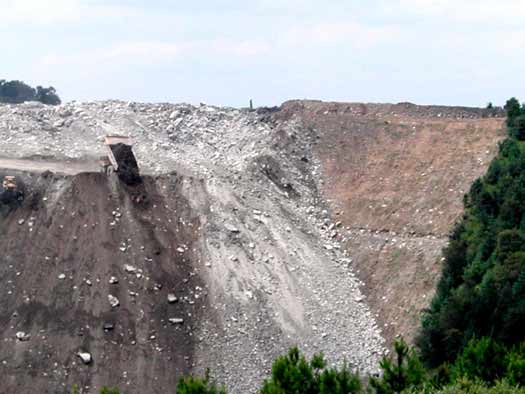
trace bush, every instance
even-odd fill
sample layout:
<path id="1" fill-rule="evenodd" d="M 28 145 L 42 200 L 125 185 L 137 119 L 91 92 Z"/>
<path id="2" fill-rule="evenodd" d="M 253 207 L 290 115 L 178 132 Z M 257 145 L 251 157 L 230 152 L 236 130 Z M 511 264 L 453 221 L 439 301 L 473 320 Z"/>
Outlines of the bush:
<path id="1" fill-rule="evenodd" d="M 210 383 L 208 370 L 204 379 L 202 378 L 191 376 L 187 376 L 180 379 L 176 389 L 176 394 L 226 394 L 225 388 L 217 388 L 215 384 Z"/>
<path id="2" fill-rule="evenodd" d="M 100 389 L 100 394 L 120 394 L 120 390 L 117 388 L 110 388 L 106 386 L 103 386 L 101 390 Z"/>
<path id="3" fill-rule="evenodd" d="M 466 377 L 472 380 L 480 379 L 485 382 L 492 383 L 505 375 L 506 371 L 505 359 L 506 355 L 506 349 L 495 341 L 487 337 L 478 340 L 472 339 L 465 348 L 460 356 L 456 360 L 452 368 L 452 377 L 457 379 L 462 377 Z"/>
<path id="4" fill-rule="evenodd" d="M 393 358 L 384 356 L 380 363 L 382 371 L 382 377 L 370 377 L 370 386 L 374 389 L 377 394 L 386 394 L 399 393 L 410 387 L 414 388 L 422 386 L 426 379 L 425 370 L 419 358 L 414 349 L 409 348 L 402 338 L 394 342 L 394 349 L 395 353 Z"/>
<path id="5" fill-rule="evenodd" d="M 359 393 L 361 390 L 361 384 L 358 375 L 350 372 L 346 364 L 339 370 L 335 368 L 326 368 L 326 364 L 322 355 L 318 354 L 313 356 L 312 361 L 307 361 L 297 348 L 290 349 L 287 355 L 278 357 L 274 362 L 272 366 L 272 374 L 270 379 L 264 381 L 260 394 L 346 394 Z"/>

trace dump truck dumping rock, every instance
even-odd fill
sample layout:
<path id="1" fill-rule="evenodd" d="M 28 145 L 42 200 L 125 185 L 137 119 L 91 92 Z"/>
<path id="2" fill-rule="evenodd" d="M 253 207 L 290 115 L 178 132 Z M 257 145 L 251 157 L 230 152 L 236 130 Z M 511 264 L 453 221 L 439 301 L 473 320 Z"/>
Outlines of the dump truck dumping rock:
<path id="1" fill-rule="evenodd" d="M 126 184 L 132 186 L 137 185 L 141 183 L 141 178 L 139 174 L 139 170 L 137 162 L 134 155 L 132 151 L 132 147 L 128 145 L 121 143 L 109 146 L 118 164 L 118 177 Z"/>

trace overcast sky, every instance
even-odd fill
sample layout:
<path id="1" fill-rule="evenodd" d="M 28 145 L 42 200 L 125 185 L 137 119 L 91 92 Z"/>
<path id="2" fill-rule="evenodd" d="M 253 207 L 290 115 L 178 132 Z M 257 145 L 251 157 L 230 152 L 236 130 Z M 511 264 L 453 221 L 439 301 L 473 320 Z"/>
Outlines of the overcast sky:
<path id="1" fill-rule="evenodd" d="M 0 0 L 1 23 L 0 27 L 1 79 L 22 79 L 29 83 L 55 86 L 64 100 L 93 100 L 114 98 L 137 101 L 202 102 L 219 105 L 246 106 L 251 97 L 256 105 L 278 105 L 287 99 L 302 98 L 343 101 L 388 102 L 408 101 L 422 104 L 485 105 L 489 100 L 499 105 L 512 95 L 525 97 L 525 1 L 519 0 L 186 0 L 161 1 L 130 0 Z"/>

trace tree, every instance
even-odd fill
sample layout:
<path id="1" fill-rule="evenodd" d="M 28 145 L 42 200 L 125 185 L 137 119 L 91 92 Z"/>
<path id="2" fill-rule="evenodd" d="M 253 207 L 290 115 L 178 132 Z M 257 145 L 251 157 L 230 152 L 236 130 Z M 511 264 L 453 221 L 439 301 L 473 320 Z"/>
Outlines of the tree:
<path id="1" fill-rule="evenodd" d="M 61 101 L 54 87 L 50 87 L 46 88 L 39 86 L 35 89 L 21 81 L 14 80 L 12 81 L 8 81 L 1 79 L 0 82 L 0 102 L 16 104 L 28 101 L 39 101 L 45 104 L 52 105 L 57 105 L 61 103 Z"/>
<path id="2" fill-rule="evenodd" d="M 309 362 L 305 358 L 296 347 L 289 349 L 288 354 L 277 358 L 272 365 L 272 374 L 270 379 L 264 381 L 260 394 L 349 394 L 361 392 L 361 384 L 358 375 L 351 372 L 348 368 L 346 364 L 339 370 L 335 368 L 326 368 L 325 360 L 321 354 L 315 354 Z"/>
<path id="3" fill-rule="evenodd" d="M 385 356 L 379 363 L 383 373 L 381 377 L 370 377 L 370 384 L 377 394 L 387 394 L 400 393 L 406 389 L 411 387 L 413 388 L 421 386 L 425 381 L 425 370 L 415 350 L 410 348 L 402 338 L 394 342 L 394 350 L 395 354 L 393 358 Z"/>
<path id="4" fill-rule="evenodd" d="M 205 378 L 201 378 L 192 376 L 187 376 L 180 379 L 176 389 L 176 394 L 226 394 L 225 388 L 219 388 L 214 384 L 210 382 L 209 376 L 209 372 L 207 369 Z"/>
<path id="5" fill-rule="evenodd" d="M 504 377 L 506 366 L 505 361 L 506 349 L 491 338 L 485 337 L 478 339 L 472 339 L 465 348 L 460 356 L 456 360 L 452 368 L 452 375 L 456 380 L 462 377 L 466 377 L 472 380 L 480 379 L 488 383 L 492 383 L 498 379 Z"/>
<path id="6" fill-rule="evenodd" d="M 12 81 L 7 81 L 3 80 L 0 86 L 0 101 L 10 103 L 21 103 L 25 101 L 30 101 L 34 99 L 35 95 L 35 90 L 21 81 L 14 80 Z"/>
<path id="7" fill-rule="evenodd" d="M 503 374 L 500 362 L 504 352 L 499 351 L 503 345 L 506 349 L 525 341 L 525 232 L 525 143 L 525 111 L 516 98 L 509 99 L 505 107 L 508 117 L 508 138 L 499 144 L 499 153 L 493 160 L 485 176 L 475 181 L 464 199 L 465 214 L 451 235 L 449 245 L 444 251 L 445 262 L 436 293 L 430 307 L 423 316 L 421 333 L 417 341 L 423 360 L 428 367 L 436 368 L 447 363 L 456 367 L 455 372 L 490 381 Z M 491 363 L 494 368 L 499 368 L 496 373 L 488 367 L 483 370 L 474 368 L 484 362 Z M 521 358 L 517 357 L 513 365 L 521 366 Z"/>
<path id="8" fill-rule="evenodd" d="M 521 107 L 519 101 L 514 97 L 513 97 L 506 102 L 504 109 L 506 110 L 507 114 L 507 126 L 512 127 L 514 123 L 515 118 L 521 115 L 522 113 Z"/>
<path id="9" fill-rule="evenodd" d="M 54 87 L 44 88 L 41 86 L 37 86 L 35 99 L 45 104 L 52 105 L 58 105 L 62 102 L 58 96 Z"/>

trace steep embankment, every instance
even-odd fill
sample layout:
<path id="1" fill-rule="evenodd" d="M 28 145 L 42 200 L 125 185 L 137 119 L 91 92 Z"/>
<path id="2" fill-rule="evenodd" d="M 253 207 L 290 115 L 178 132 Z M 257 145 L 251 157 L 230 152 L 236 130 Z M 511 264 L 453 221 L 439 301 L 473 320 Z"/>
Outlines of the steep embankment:
<path id="1" fill-rule="evenodd" d="M 2 254 L 0 258 L 2 295 L 0 373 L 8 388 L 20 393 L 67 392 L 74 382 L 93 392 L 103 384 L 118 385 L 128 393 L 170 391 L 182 372 L 202 372 L 209 366 L 214 376 L 234 393 L 253 392 L 269 371 L 273 358 L 295 344 L 309 352 L 323 351 L 332 362 L 345 360 L 364 371 L 375 371 L 384 342 L 359 288 L 360 284 L 341 250 L 322 196 L 318 192 L 319 161 L 310 147 L 313 137 L 293 121 L 278 129 L 253 112 L 202 106 L 102 102 L 81 104 L 73 103 L 52 108 L 34 104 L 0 106 L 0 148 L 5 168 L 22 160 L 27 173 L 14 172 L 26 186 L 26 198 L 20 206 L 2 207 L 0 221 Z M 102 139 L 105 134 L 128 134 L 134 138 L 136 154 L 145 182 L 133 189 L 122 184 L 116 176 L 78 172 L 92 167 L 103 152 Z M 89 352 L 93 361 L 85 366 L 77 355 L 79 351 Z M 112 308 L 110 295 L 118 298 L 120 305 Z M 168 303 L 170 292 L 178 298 L 178 302 Z M 45 169 L 54 170 L 64 175 L 50 175 Z"/>
<path id="2" fill-rule="evenodd" d="M 291 119 L 317 137 L 311 149 L 321 162 L 324 197 L 329 199 L 335 221 L 341 221 L 347 231 L 342 234 L 342 241 L 360 278 L 364 281 L 367 300 L 381 323 L 384 335 L 389 341 L 399 333 L 410 339 L 419 327 L 421 310 L 427 307 L 433 294 L 441 269 L 441 251 L 454 222 L 461 216 L 463 196 L 475 179 L 483 174 L 497 150 L 497 142 L 505 136 L 501 111 L 457 107 L 417 106 L 410 104 L 359 104 L 327 103 L 312 101 L 293 101 L 284 104 L 282 110 L 274 115 L 276 123 L 285 124 Z"/>
<path id="3" fill-rule="evenodd" d="M 37 391 L 53 393 L 68 392 L 74 383 L 95 388 L 111 382 L 130 392 L 159 392 L 160 387 L 173 387 L 181 373 L 189 372 L 194 361 L 194 341 L 192 330 L 209 307 L 207 298 L 203 296 L 203 281 L 191 262 L 199 258 L 194 246 L 200 231 L 199 218 L 192 213 L 186 199 L 181 193 L 183 178 L 172 176 L 155 179 L 147 177 L 139 192 L 148 198 L 137 204 L 132 197 L 137 190 L 128 190 L 115 179 L 108 179 L 101 174 L 87 173 L 65 178 L 48 174 L 33 176 L 17 173 L 19 183 L 23 181 L 26 186 L 26 202 L 0 218 L 0 247 L 2 251 L 0 269 L 2 296 L 0 312 L 2 392 L 28 393 Z M 89 366 L 83 365 L 76 352 L 89 352 L 94 359 Z M 171 304 L 166 299 L 172 292 L 181 301 Z M 169 318 L 184 318 L 184 324 L 170 324 Z M 118 299 L 120 305 L 112 307 L 108 299 L 110 295 Z M 17 339 L 16 332 L 22 332 L 29 336 L 26 341 Z"/>
<path id="4" fill-rule="evenodd" d="M 206 368 L 233 393 L 253 392 L 269 371 L 273 359 L 292 345 L 298 345 L 308 353 L 322 350 L 331 362 L 346 360 L 363 372 L 374 372 L 384 347 L 374 313 L 388 339 L 399 333 L 411 335 L 418 326 L 420 309 L 427 306 L 440 270 L 440 252 L 452 223 L 462 213 L 461 197 L 475 178 L 484 172 L 501 136 L 501 118 L 486 118 L 482 109 L 304 102 L 291 102 L 276 110 L 249 111 L 202 106 L 109 102 L 73 103 L 51 108 L 32 103 L 0 106 L 0 166 L 27 171 L 15 171 L 28 190 L 21 206 L 0 208 L 0 284 L 2 303 L 0 310 L 0 374 L 9 391 L 66 393 L 74 382 L 93 392 L 103 384 L 118 385 L 128 393 L 170 391 L 182 372 L 202 373 Z M 130 134 L 145 183 L 131 189 L 115 177 L 93 172 L 103 151 L 102 141 L 105 134 Z M 89 352 L 94 360 L 86 366 L 76 354 L 80 351 Z M 111 307 L 109 295 L 117 297 L 121 306 Z M 176 295 L 178 302 L 168 303 L 169 293 Z M 364 282 L 365 299 L 356 272 Z"/>

